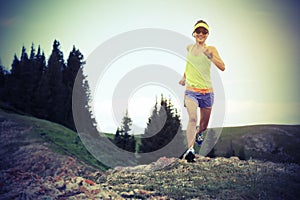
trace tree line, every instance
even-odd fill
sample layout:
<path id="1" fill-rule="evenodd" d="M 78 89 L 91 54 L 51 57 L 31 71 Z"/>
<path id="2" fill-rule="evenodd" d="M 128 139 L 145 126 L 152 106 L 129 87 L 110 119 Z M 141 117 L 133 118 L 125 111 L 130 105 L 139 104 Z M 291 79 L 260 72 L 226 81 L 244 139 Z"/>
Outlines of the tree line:
<path id="1" fill-rule="evenodd" d="M 117 130 L 114 137 L 114 143 L 119 147 L 129 152 L 152 153 L 146 157 L 142 157 L 138 158 L 140 163 L 147 163 L 158 160 L 157 159 L 162 156 L 170 156 L 178 157 L 178 154 L 174 153 L 174 149 L 179 148 L 179 144 L 180 145 L 185 148 L 186 144 L 186 139 L 183 131 L 179 113 L 172 103 L 171 99 L 167 99 L 161 94 L 160 104 L 156 101 L 153 107 L 151 115 L 148 119 L 147 126 L 144 131 L 144 132 L 139 138 L 140 143 L 138 145 L 136 144 L 137 140 L 134 135 L 130 134 L 131 129 L 132 121 L 128 114 L 127 110 L 122 120 L 121 126 Z M 155 152 L 161 149 L 165 147 L 165 152 L 169 153 L 166 155 L 162 155 Z M 174 144 L 169 145 L 178 133 L 178 137 L 179 136 Z"/>
<path id="2" fill-rule="evenodd" d="M 83 72 L 83 68 L 85 63 L 84 57 L 80 51 L 73 46 L 66 61 L 64 59 L 63 53 L 60 49 L 60 43 L 56 40 L 54 40 L 51 54 L 47 62 L 45 56 L 40 47 L 36 50 L 32 44 L 29 56 L 23 45 L 20 58 L 15 54 L 9 72 L 0 63 L 0 106 L 24 114 L 47 120 L 61 124 L 77 132 L 74 121 L 72 109 L 72 94 L 76 91 L 76 97 L 81 98 L 76 100 L 76 108 L 80 110 L 81 116 L 81 120 L 87 127 L 88 132 L 98 134 L 96 123 L 90 108 L 90 94 L 89 85 L 86 77 Z M 127 110 L 124 116 L 120 126 L 117 130 L 112 141 L 117 146 L 127 151 L 133 152 L 146 153 L 154 152 L 168 145 L 174 138 L 176 134 L 180 135 L 182 145 L 184 145 L 185 139 L 182 128 L 180 116 L 170 99 L 166 99 L 162 94 L 159 102 L 156 100 L 143 135 L 138 140 L 131 132 L 132 121 Z M 153 153 L 152 161 L 157 160 L 160 156 Z M 78 81 L 80 85 L 74 87 L 76 76 Z M 170 146 L 169 148 L 178 148 L 175 146 Z M 168 156 L 179 156 L 177 155 L 165 155 Z"/>
<path id="3" fill-rule="evenodd" d="M 4 66 L 0 65 L 0 98 L 2 103 L 7 108 L 12 108 L 18 112 L 61 124 L 75 131 L 76 131 L 72 111 L 72 98 L 73 88 L 76 76 L 79 75 L 81 85 L 80 88 L 74 88 L 79 91 L 81 97 L 77 106 L 81 109 L 84 114 L 88 124 L 93 130 L 96 130 L 96 123 L 90 110 L 89 102 L 90 100 L 88 83 L 86 77 L 83 73 L 84 57 L 80 51 L 74 46 L 70 52 L 67 61 L 64 60 L 63 52 L 60 49 L 60 41 L 54 40 L 51 54 L 47 62 L 44 54 L 39 45 L 37 51 L 32 44 L 29 56 L 23 45 L 20 58 L 15 54 L 12 63 L 10 71 L 5 70 Z"/>

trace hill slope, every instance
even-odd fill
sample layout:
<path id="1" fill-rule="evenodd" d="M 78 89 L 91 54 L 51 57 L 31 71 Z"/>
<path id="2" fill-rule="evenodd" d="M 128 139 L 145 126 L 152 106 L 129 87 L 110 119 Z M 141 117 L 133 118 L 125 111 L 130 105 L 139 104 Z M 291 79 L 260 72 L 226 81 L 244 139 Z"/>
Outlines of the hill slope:
<path id="1" fill-rule="evenodd" d="M 5 112 L 0 110 L 0 135 L 1 139 L 0 143 L 1 147 L 0 153 L 1 159 L 0 163 L 2 168 L 11 167 L 11 163 L 15 163 L 13 159 L 8 155 L 19 153 L 26 155 L 27 148 L 36 147 L 41 145 L 51 149 L 52 152 L 56 152 L 60 155 L 65 155 L 72 156 L 76 158 L 80 161 L 93 166 L 101 169 L 106 170 L 107 168 L 98 161 L 86 150 L 84 146 L 81 142 L 79 136 L 74 132 L 67 128 L 58 124 L 28 116 Z M 20 150 L 23 151 L 16 152 Z"/>
<path id="2" fill-rule="evenodd" d="M 189 163 L 173 158 L 162 158 L 151 164 L 132 167 L 119 167 L 106 171 L 100 170 L 101 164 L 85 153 L 85 149 L 81 146 L 75 133 L 59 125 L 33 118 L 0 111 L 0 199 L 127 199 L 133 198 L 138 199 L 267 199 L 298 199 L 300 184 L 300 167 L 296 164 L 283 164 L 253 160 L 243 161 L 236 158 L 217 158 L 213 159 L 197 156 L 196 163 Z"/>
<path id="3" fill-rule="evenodd" d="M 60 191 L 60 188 L 64 188 L 65 181 L 73 179 L 83 182 L 82 187 L 87 186 L 92 187 L 85 181 L 104 173 L 101 171 L 107 169 L 89 154 L 81 143 L 76 133 L 60 125 L 46 121 L 11 113 L 7 113 L 0 110 L 0 199 L 35 199 L 48 198 L 48 193 L 51 194 L 50 197 L 63 197 L 74 196 L 78 194 L 85 194 L 84 191 L 79 192 L 79 186 L 73 190 L 69 188 L 69 191 Z M 99 191 L 103 196 L 107 195 L 105 191 Z"/>
<path id="4" fill-rule="evenodd" d="M 256 159 L 265 160 L 282 163 L 282 162 L 289 163 L 295 163 L 300 164 L 300 125 L 256 125 L 254 126 L 232 127 L 227 127 L 223 128 L 220 137 L 215 146 L 213 154 L 218 157 L 224 157 L 237 156 L 242 159 L 248 159 L 252 158 Z M 214 134 L 214 131 L 209 131 L 208 134 Z"/>

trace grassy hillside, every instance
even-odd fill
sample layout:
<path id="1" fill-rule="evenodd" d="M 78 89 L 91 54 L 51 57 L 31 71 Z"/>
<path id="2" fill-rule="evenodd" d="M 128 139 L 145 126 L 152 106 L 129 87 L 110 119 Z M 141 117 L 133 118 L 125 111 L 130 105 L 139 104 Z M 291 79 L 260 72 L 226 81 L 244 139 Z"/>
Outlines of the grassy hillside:
<path id="1" fill-rule="evenodd" d="M 5 112 L 2 110 L 0 110 L 0 120 L 2 121 L 7 120 L 15 122 L 20 127 L 14 127 L 15 130 L 20 130 L 20 132 L 27 129 L 26 134 L 19 134 L 18 142 L 12 144 L 10 147 L 7 147 L 6 153 L 12 153 L 22 147 L 22 144 L 47 143 L 52 150 L 60 154 L 70 155 L 79 159 L 80 161 L 98 168 L 102 170 L 106 170 L 108 168 L 94 158 L 86 149 L 82 143 L 78 135 L 73 131 L 61 125 L 44 120 L 39 119 L 32 117 L 10 113 Z M 24 141 L 20 143 L 19 141 Z"/>
<path id="2" fill-rule="evenodd" d="M 289 162 L 300 163 L 300 125 L 257 125 L 255 126 L 231 127 L 224 127 L 218 141 L 210 155 L 217 157 L 224 157 L 237 156 L 242 159 L 254 159 L 267 160 L 275 162 Z M 23 141 L 34 142 L 45 142 L 49 143 L 52 150 L 61 154 L 65 154 L 73 156 L 86 163 L 106 171 L 107 168 L 92 156 L 86 149 L 76 133 L 58 124 L 28 116 L 5 112 L 0 109 L 0 114 L 3 118 L 7 118 L 18 123 L 24 127 L 24 129 L 29 129 L 30 134 L 22 135 Z M 103 133 L 106 137 L 113 139 L 114 135 L 109 133 Z M 136 135 L 137 145 L 137 150 L 140 143 L 140 137 Z M 15 151 L 13 150 L 19 147 L 13 146 L 8 148 L 8 151 Z M 197 153 L 200 150 L 196 148 Z"/>

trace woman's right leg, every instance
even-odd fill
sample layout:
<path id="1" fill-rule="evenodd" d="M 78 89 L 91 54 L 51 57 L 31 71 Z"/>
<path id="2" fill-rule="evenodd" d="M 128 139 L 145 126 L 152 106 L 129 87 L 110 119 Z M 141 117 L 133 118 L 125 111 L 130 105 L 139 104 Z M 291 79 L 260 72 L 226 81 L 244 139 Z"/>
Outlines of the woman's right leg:
<path id="1" fill-rule="evenodd" d="M 198 106 L 197 102 L 190 98 L 186 96 L 185 99 L 185 106 L 186 106 L 189 117 L 188 124 L 186 132 L 187 141 L 188 145 L 188 148 L 193 147 L 195 142 L 196 131 L 197 117 L 197 110 Z"/>

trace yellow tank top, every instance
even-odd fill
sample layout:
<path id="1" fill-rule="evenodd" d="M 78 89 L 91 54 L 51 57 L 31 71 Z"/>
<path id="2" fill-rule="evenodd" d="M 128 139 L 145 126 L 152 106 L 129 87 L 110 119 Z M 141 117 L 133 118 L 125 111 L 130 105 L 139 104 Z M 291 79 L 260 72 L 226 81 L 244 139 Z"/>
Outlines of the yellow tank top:
<path id="1" fill-rule="evenodd" d="M 187 56 L 187 60 L 185 72 L 186 78 L 187 88 L 203 89 L 207 89 L 212 90 L 212 84 L 210 74 L 211 64 L 211 60 L 206 57 L 203 53 L 197 56 L 192 54 L 192 47 L 189 51 Z"/>

